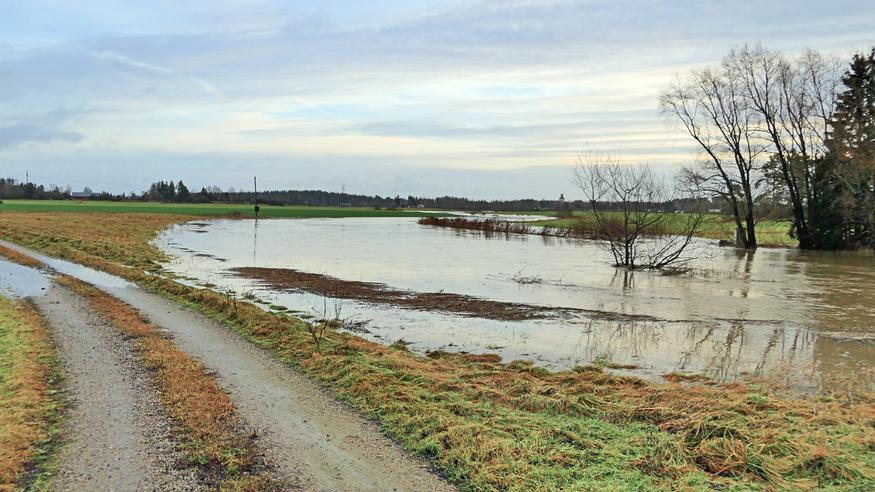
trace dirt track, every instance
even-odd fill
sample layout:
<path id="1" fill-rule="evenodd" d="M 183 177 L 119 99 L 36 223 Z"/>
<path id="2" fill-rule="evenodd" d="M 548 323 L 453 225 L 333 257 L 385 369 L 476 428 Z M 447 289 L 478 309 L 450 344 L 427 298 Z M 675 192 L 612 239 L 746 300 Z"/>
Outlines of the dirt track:
<path id="1" fill-rule="evenodd" d="M 66 390 L 71 401 L 67 441 L 61 452 L 59 472 L 52 485 L 55 490 L 198 490 L 198 482 L 193 473 L 177 469 L 176 462 L 182 458 L 176 450 L 169 422 L 163 413 L 155 390 L 131 351 L 130 344 L 115 328 L 93 313 L 82 298 L 59 286 L 52 286 L 48 291 L 32 300 L 49 323 L 62 362 Z"/>
<path id="2" fill-rule="evenodd" d="M 152 322 L 173 334 L 177 344 L 185 351 L 198 358 L 215 373 L 223 387 L 229 392 L 242 417 L 263 436 L 261 442 L 269 460 L 281 474 L 292 477 L 307 490 L 346 490 L 351 491 L 382 490 L 437 491 L 454 489 L 430 471 L 426 463 L 411 456 L 398 445 L 383 435 L 377 425 L 340 403 L 315 383 L 211 320 L 164 299 L 138 289 L 126 289 L 113 294 L 136 308 L 149 317 Z"/>
<path id="3" fill-rule="evenodd" d="M 136 287 L 120 287 L 113 285 L 95 285 L 132 306 L 174 337 L 180 348 L 202 361 L 232 398 L 242 419 L 262 435 L 261 444 L 267 462 L 273 465 L 280 476 L 306 490 L 385 491 L 454 490 L 452 486 L 432 472 L 426 462 L 413 457 L 381 432 L 376 424 L 338 401 L 312 381 L 208 318 Z M 76 445 L 63 457 L 69 481 L 62 481 L 62 489 L 99 490 L 142 490 L 144 484 L 154 484 L 157 489 L 172 490 L 179 486 L 161 481 L 172 476 L 157 476 L 147 450 L 150 444 L 137 402 L 151 402 L 149 394 L 135 395 L 137 385 L 125 380 L 130 353 L 100 340 L 109 339 L 124 344 L 122 340 L 109 333 L 112 329 L 90 315 L 80 299 L 54 288 L 43 307 L 52 328 L 64 333 L 80 346 L 69 376 L 75 385 L 84 385 L 80 393 L 85 413 L 71 415 Z M 76 276 L 76 269 L 34 252 L 3 242 L 5 244 Z M 171 451 L 158 443 L 151 446 L 162 455 Z M 89 468 L 89 460 L 99 459 L 109 464 Z M 111 474 L 103 482 L 92 481 L 106 470 Z M 93 364 L 94 356 L 113 362 Z M 130 387 L 130 394 L 114 395 L 120 387 L 123 394 Z M 100 456 L 82 459 L 78 456 L 95 454 Z M 94 276 L 83 275 L 83 280 L 93 280 Z"/>

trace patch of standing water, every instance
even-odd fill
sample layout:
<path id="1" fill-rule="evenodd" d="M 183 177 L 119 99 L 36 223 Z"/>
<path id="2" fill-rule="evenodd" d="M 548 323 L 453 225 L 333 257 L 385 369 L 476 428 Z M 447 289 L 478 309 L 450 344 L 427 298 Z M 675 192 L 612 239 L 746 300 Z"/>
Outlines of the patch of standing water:
<path id="1" fill-rule="evenodd" d="M 777 378 L 795 388 L 810 389 L 833 377 L 855 372 L 865 374 L 875 366 L 875 260 L 867 255 L 814 254 L 786 249 L 740 252 L 701 242 L 702 256 L 687 275 L 666 275 L 656 272 L 628 272 L 611 267 L 603 249 L 593 242 L 518 235 L 487 234 L 422 226 L 415 219 L 359 218 L 249 221 L 212 220 L 206 226 L 182 225 L 167 230 L 156 243 L 174 259 L 164 267 L 198 284 L 252 296 L 298 315 L 318 317 L 336 301 L 304 292 L 275 290 L 255 280 L 234 276 L 228 269 L 249 266 L 296 269 L 356 281 L 382 282 L 394 288 L 425 292 L 449 292 L 496 300 L 654 317 L 647 321 L 579 317 L 512 322 L 466 317 L 340 300 L 342 317 L 354 320 L 357 334 L 387 344 L 403 339 L 418 351 L 437 349 L 499 354 L 506 359 L 530 359 L 543 366 L 557 369 L 594 362 L 635 367 L 627 370 L 652 379 L 671 371 L 702 372 L 724 382 L 753 376 Z M 540 277 L 540 282 L 522 286 L 512 278 L 518 274 Z"/>
<path id="2" fill-rule="evenodd" d="M 51 281 L 49 276 L 45 273 L 39 270 L 0 259 L 0 295 L 16 297 L 22 298 L 35 296 L 40 294 L 50 286 Z"/>
<path id="3" fill-rule="evenodd" d="M 5 241 L 0 241 L 0 244 L 19 251 L 40 261 L 54 270 L 60 273 L 74 277 L 98 287 L 109 289 L 120 289 L 133 287 L 134 284 L 113 275 L 61 259 L 40 254 Z"/>

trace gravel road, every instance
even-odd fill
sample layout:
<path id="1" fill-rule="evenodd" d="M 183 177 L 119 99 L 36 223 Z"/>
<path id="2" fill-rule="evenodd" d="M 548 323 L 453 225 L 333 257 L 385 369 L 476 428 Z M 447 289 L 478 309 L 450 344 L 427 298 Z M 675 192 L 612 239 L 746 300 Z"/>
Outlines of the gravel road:
<path id="1" fill-rule="evenodd" d="M 175 465 L 181 457 L 172 438 L 170 424 L 163 412 L 155 390 L 131 350 L 130 341 L 125 339 L 119 331 L 90 310 L 85 300 L 63 287 L 54 284 L 44 294 L 31 298 L 49 324 L 62 362 L 66 390 L 71 403 L 68 420 L 67 442 L 61 451 L 58 475 L 52 483 L 53 489 L 65 491 L 100 490 L 138 491 L 147 490 L 198 490 L 198 483 L 193 471 L 180 470 Z"/>
<path id="2" fill-rule="evenodd" d="M 382 433 L 375 423 L 334 398 L 319 385 L 209 318 L 141 289 L 78 266 L 0 240 L 4 244 L 43 261 L 58 270 L 88 282 L 131 305 L 172 336 L 181 349 L 202 361 L 232 398 L 243 421 L 262 435 L 260 443 L 266 459 L 280 476 L 308 491 L 450 491 L 456 488 L 431 471 L 429 463 L 414 457 Z M 70 353 L 69 370 L 75 395 L 81 402 L 72 416 L 74 444 L 64 457 L 63 488 L 99 490 L 138 488 L 148 483 L 163 491 L 184 487 L 171 475 L 162 475 L 148 444 L 171 455 L 170 449 L 151 436 L 145 423 L 155 396 L 147 392 L 135 393 L 146 384 L 136 373 L 124 340 L 114 336 L 112 329 L 88 313 L 81 300 L 55 286 L 39 303 L 59 337 L 62 353 Z"/>
<path id="3" fill-rule="evenodd" d="M 117 289 L 111 293 L 140 310 L 155 324 L 172 333 L 178 345 L 214 371 L 220 383 L 230 394 L 242 417 L 263 435 L 261 443 L 269 461 L 284 475 L 295 479 L 305 490 L 386 491 L 438 491 L 455 489 L 430 471 L 428 464 L 413 457 L 381 432 L 377 425 L 338 401 L 318 385 L 214 321 L 158 296 L 138 289 Z"/>

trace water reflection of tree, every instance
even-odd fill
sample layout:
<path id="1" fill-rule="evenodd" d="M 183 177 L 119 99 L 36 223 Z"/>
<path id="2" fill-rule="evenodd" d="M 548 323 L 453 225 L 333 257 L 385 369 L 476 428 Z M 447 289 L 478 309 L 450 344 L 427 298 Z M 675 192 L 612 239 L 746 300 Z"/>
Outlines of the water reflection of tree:
<path id="1" fill-rule="evenodd" d="M 613 288 L 621 284 L 623 290 L 628 290 L 634 288 L 635 284 L 635 272 L 630 270 L 617 268 L 613 272 L 610 284 Z"/>
<path id="2" fill-rule="evenodd" d="M 624 360 L 641 358 L 648 347 L 658 346 L 658 345 L 666 327 L 649 322 L 619 322 L 611 323 L 591 321 L 581 333 L 573 350 L 573 360 L 577 363 L 587 363 L 593 361 L 596 357 L 605 354 L 612 358 L 621 353 Z M 602 336 L 606 331 L 607 337 Z"/>
<path id="3" fill-rule="evenodd" d="M 752 267 L 756 251 L 754 250 L 748 250 L 734 249 L 736 260 L 734 264 L 734 271 L 745 274 L 745 279 L 749 279 L 752 271 Z"/>
<path id="4" fill-rule="evenodd" d="M 600 356 L 619 357 L 623 359 L 634 359 L 655 364 L 662 371 L 673 370 L 703 372 L 717 380 L 727 382 L 737 380 L 743 376 L 764 376 L 776 368 L 800 365 L 798 354 L 809 344 L 804 342 L 806 333 L 803 329 L 788 330 L 786 326 L 751 325 L 740 319 L 729 322 L 703 323 L 666 323 L 641 322 L 604 324 L 591 323 L 581 334 L 574 349 L 577 362 L 588 362 Z M 672 368 L 669 361 L 659 362 L 658 354 L 662 352 L 661 346 L 666 342 L 666 332 L 677 329 L 684 330 L 681 338 L 687 341 L 686 350 L 680 349 L 681 354 Z M 767 336 L 764 343 L 759 342 L 759 336 L 751 338 L 752 330 L 764 330 L 761 334 Z"/>
<path id="5" fill-rule="evenodd" d="M 702 329 L 701 325 L 695 324 L 688 327 L 686 339 L 695 340 L 689 350 L 685 351 L 678 361 L 677 370 L 700 370 L 716 380 L 725 382 L 735 380 L 741 371 L 739 367 L 742 359 L 745 345 L 745 329 L 741 322 L 732 322 L 728 326 L 722 339 L 713 338 L 718 331 L 723 331 L 719 325 L 711 324 L 705 327 L 706 332 L 702 335 L 696 334 Z M 703 361 L 699 368 L 694 367 L 693 361 L 695 357 L 701 357 Z"/>
<path id="6" fill-rule="evenodd" d="M 701 351 L 703 344 L 711 338 L 717 326 L 714 324 L 709 324 L 704 335 L 695 340 L 689 350 L 683 351 L 681 357 L 678 361 L 677 368 L 681 370 L 687 370 L 694 355 L 698 355 Z M 700 325 L 694 324 L 686 329 L 687 332 L 686 339 L 696 339 L 695 332 L 700 329 Z"/>

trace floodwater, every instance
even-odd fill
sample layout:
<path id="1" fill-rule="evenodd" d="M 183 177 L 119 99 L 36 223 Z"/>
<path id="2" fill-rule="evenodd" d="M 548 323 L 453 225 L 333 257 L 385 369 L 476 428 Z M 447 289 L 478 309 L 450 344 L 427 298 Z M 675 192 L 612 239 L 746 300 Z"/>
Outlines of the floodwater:
<path id="1" fill-rule="evenodd" d="M 116 276 L 81 265 L 57 258 L 51 257 L 7 241 L 0 240 L 1 245 L 22 253 L 39 261 L 55 272 L 71 276 L 112 293 L 116 293 L 136 287 L 134 284 Z M 38 295 L 49 287 L 52 281 L 51 273 L 38 269 L 23 266 L 0 258 L 0 294 L 6 293 L 18 297 L 29 297 Z"/>
<path id="2" fill-rule="evenodd" d="M 49 275 L 39 270 L 19 265 L 0 258 L 0 295 L 21 298 L 39 295 L 49 287 L 51 282 Z"/>
<path id="3" fill-rule="evenodd" d="M 693 271 L 679 275 L 618 269 L 610 266 L 610 256 L 597 242 L 536 236 L 492 234 L 419 225 L 414 218 L 358 218 L 350 219 L 279 219 L 259 221 L 220 220 L 174 226 L 156 241 L 173 258 L 165 268 L 188 279 L 190 283 L 254 295 L 263 302 L 319 318 L 340 308 L 342 318 L 359 323 L 361 336 L 387 344 L 402 339 L 418 352 L 434 349 L 500 354 L 505 360 L 528 359 L 554 370 L 590 363 L 636 366 L 625 371 L 656 380 L 666 372 L 702 373 L 726 382 L 749 378 L 765 378 L 803 392 L 850 375 L 863 375 L 865 386 L 875 386 L 871 378 L 875 356 L 875 257 L 865 254 L 803 252 L 790 249 L 762 249 L 753 253 L 718 247 L 710 241 L 697 244 L 700 257 L 692 263 Z M 647 320 L 578 316 L 539 320 L 501 321 L 403 309 L 348 300 L 326 299 L 309 293 L 279 291 L 231 273 L 228 269 L 247 266 L 290 268 L 349 280 L 385 283 L 395 289 L 463 294 L 501 301 L 649 316 Z M 539 277 L 541 282 L 521 286 L 514 276 Z"/>

